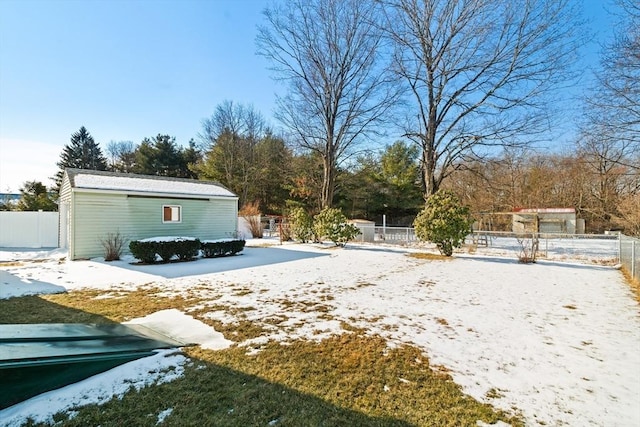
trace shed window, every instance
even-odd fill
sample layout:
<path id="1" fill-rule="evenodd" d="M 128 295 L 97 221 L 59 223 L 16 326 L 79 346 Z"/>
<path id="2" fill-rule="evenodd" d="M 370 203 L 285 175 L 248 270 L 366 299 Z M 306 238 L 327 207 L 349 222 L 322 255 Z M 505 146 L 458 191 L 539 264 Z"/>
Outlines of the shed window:
<path id="1" fill-rule="evenodd" d="M 163 205 L 163 223 L 172 223 L 181 222 L 181 206 L 177 205 Z"/>

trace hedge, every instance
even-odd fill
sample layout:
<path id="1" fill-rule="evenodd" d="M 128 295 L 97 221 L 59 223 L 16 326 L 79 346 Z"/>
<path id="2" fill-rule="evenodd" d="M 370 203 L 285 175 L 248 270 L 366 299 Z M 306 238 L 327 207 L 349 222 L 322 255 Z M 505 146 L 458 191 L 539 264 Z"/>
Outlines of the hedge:
<path id="1" fill-rule="evenodd" d="M 236 239 L 234 240 L 225 240 L 201 241 L 195 238 L 175 237 L 158 237 L 129 242 L 129 248 L 133 256 L 138 259 L 143 263 L 151 264 L 155 263 L 158 257 L 164 262 L 168 262 L 175 256 L 180 260 L 185 261 L 190 260 L 199 255 L 202 249 L 202 256 L 206 258 L 218 257 L 234 255 L 242 251 L 245 245 L 245 240 Z"/>
<path id="2" fill-rule="evenodd" d="M 208 258 L 234 255 L 242 251 L 245 245 L 245 240 L 241 240 L 226 240 L 204 241 L 202 242 L 201 246 L 203 257 Z"/>
<path id="3" fill-rule="evenodd" d="M 129 247 L 132 254 L 135 258 L 139 259 L 144 263 L 155 263 L 158 255 L 163 262 L 169 262 L 174 256 L 183 261 L 189 260 L 198 256 L 201 244 L 199 239 L 177 237 L 175 238 L 153 238 L 130 242 Z"/>

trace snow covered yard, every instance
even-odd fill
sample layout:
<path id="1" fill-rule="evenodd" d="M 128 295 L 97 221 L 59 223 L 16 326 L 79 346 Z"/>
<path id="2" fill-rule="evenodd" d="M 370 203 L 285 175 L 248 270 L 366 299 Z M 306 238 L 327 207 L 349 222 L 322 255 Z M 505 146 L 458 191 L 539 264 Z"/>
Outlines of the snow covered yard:
<path id="1" fill-rule="evenodd" d="M 411 249 L 349 244 L 344 250 L 310 245 L 287 244 L 273 247 L 248 247 L 241 256 L 176 264 L 137 267 L 125 261 L 106 263 L 99 260 L 68 262 L 56 260 L 65 254 L 40 254 L 35 258 L 50 258 L 45 261 L 0 266 L 0 298 L 24 294 L 88 288 L 100 289 L 109 298 L 118 290 L 152 286 L 161 288 L 164 295 L 196 297 L 199 302 L 182 315 L 183 321 L 193 322 L 192 313 L 228 324 L 246 320 L 262 327 L 262 335 L 239 343 L 252 353 L 270 340 L 285 342 L 299 338 L 320 340 L 358 327 L 386 338 L 390 347 L 406 343 L 422 349 L 433 365 L 449 372 L 466 393 L 481 401 L 512 412 L 521 412 L 529 425 L 640 425 L 640 310 L 620 272 L 613 267 L 546 260 L 529 266 L 517 263 L 514 257 L 459 254 L 453 260 L 437 261 L 410 257 Z M 129 384 L 148 384 L 156 378 L 133 362 L 88 380 L 41 396 L 0 411 L 0 423 L 17 423 L 30 415 L 43 420 L 58 410 L 124 393 Z M 178 375 L 185 358 L 163 352 L 143 366 L 161 367 L 166 362 Z M 34 255 L 0 253 L 0 260 L 28 258 Z M 174 325 L 182 323 L 172 310 L 155 317 L 170 316 Z M 235 341 L 233 335 L 223 337 Z"/>

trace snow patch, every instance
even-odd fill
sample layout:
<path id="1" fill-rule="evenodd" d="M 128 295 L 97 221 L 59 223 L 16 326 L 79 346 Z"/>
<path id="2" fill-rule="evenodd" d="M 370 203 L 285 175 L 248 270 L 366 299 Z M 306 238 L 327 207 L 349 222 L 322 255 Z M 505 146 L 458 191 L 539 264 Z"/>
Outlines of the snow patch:
<path id="1" fill-rule="evenodd" d="M 170 236 L 160 236 L 156 237 L 152 237 L 139 240 L 137 241 L 142 242 L 176 242 L 189 241 L 193 241 L 198 240 L 194 237 L 190 237 Z"/>
<path id="2" fill-rule="evenodd" d="M 203 349 L 219 350 L 228 348 L 233 342 L 224 338 L 224 335 L 213 328 L 192 317 L 176 309 L 169 309 L 156 312 L 145 317 L 133 319 L 123 323 L 128 324 L 139 324 L 183 343 L 197 344 L 201 345 Z"/>

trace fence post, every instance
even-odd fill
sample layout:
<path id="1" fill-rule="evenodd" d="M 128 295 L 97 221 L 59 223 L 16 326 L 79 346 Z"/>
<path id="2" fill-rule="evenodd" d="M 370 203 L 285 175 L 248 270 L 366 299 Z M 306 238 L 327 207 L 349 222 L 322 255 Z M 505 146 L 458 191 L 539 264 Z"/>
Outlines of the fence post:
<path id="1" fill-rule="evenodd" d="M 622 233 L 618 233 L 618 259 L 619 263 L 622 263 Z"/>
<path id="2" fill-rule="evenodd" d="M 547 235 L 545 239 L 545 257 L 548 257 L 548 244 L 549 236 Z"/>
<path id="3" fill-rule="evenodd" d="M 386 214 L 383 214 L 382 219 L 383 222 L 382 229 L 383 240 L 386 240 Z"/>
<path id="4" fill-rule="evenodd" d="M 636 241 L 632 239 L 631 254 L 631 274 L 632 278 L 636 278 L 636 258 L 635 253 Z"/>

